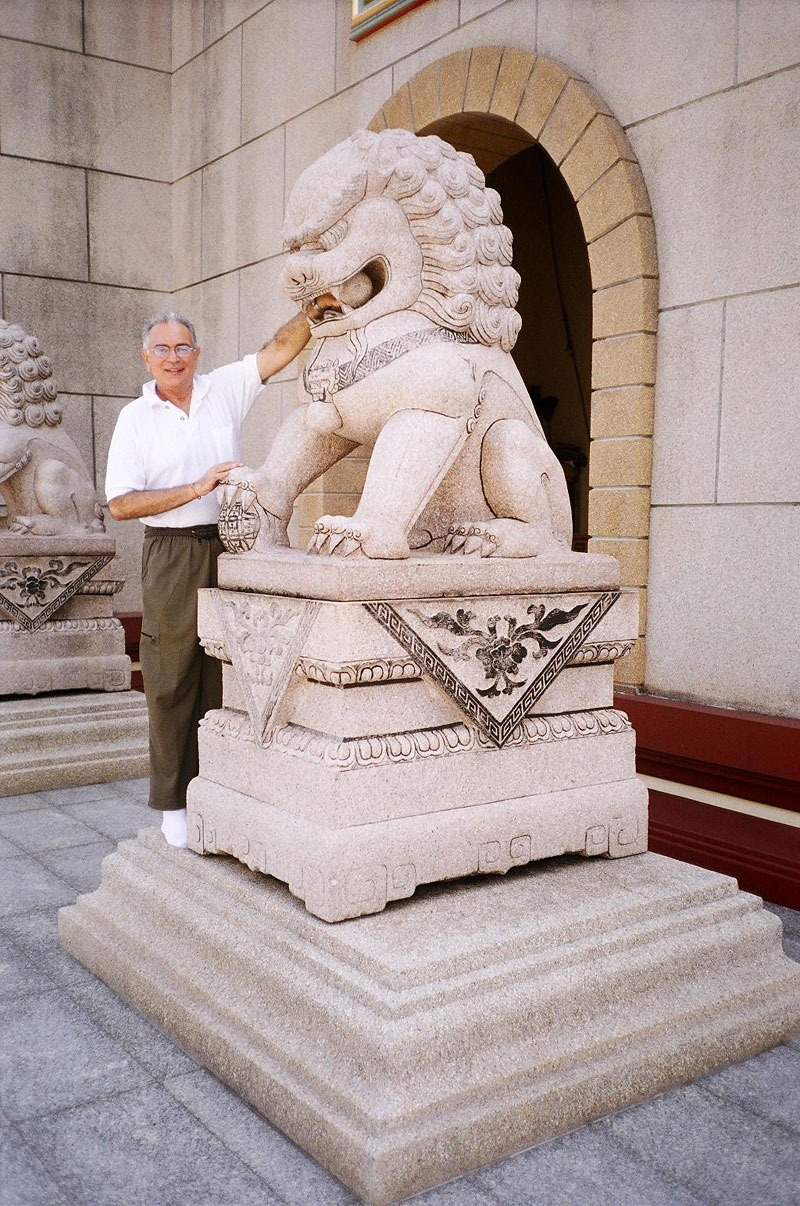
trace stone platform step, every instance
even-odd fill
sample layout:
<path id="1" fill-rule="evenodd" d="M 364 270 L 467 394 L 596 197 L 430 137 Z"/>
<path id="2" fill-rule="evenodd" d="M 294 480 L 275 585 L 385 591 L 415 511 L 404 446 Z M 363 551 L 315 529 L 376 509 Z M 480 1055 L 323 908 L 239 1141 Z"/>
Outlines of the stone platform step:
<path id="1" fill-rule="evenodd" d="M 101 888 L 60 912 L 60 944 L 363 1198 L 377 1204 L 394 1201 L 771 1047 L 800 1031 L 800 969 L 781 953 L 779 921 L 727 877 L 649 853 L 611 861 L 568 856 L 499 875 L 421 888 L 413 899 L 391 905 L 382 913 L 332 925 L 313 918 L 283 885 L 224 857 L 204 858 L 168 847 L 157 831 L 143 831 L 104 861 Z"/>
<path id="2" fill-rule="evenodd" d="M 114 692 L 77 692 L 29 698 L 0 698 L 0 797 L 148 775 L 148 721 L 144 695 L 135 691 Z"/>

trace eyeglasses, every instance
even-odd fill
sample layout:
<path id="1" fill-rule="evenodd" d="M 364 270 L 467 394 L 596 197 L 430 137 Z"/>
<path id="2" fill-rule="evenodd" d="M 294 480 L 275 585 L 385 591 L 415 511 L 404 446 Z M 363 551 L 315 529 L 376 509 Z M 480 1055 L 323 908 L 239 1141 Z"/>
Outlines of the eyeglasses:
<path id="1" fill-rule="evenodd" d="M 188 356 L 197 349 L 194 346 L 183 343 L 175 346 L 174 349 L 168 345 L 159 344 L 147 350 L 159 358 L 167 357 L 172 350 L 178 355 L 183 358 Z"/>

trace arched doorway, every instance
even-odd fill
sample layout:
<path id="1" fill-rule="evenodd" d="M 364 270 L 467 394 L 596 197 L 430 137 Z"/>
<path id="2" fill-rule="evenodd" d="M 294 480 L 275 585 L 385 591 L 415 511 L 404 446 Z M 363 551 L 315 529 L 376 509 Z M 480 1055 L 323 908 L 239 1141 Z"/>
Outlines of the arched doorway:
<path id="1" fill-rule="evenodd" d="M 502 199 L 504 221 L 514 238 L 514 265 L 522 278 L 517 308 L 523 322 L 513 355 L 550 442 L 559 457 L 567 478 L 573 510 L 574 549 L 586 551 L 588 536 L 588 469 L 590 422 L 592 295 L 588 254 L 578 211 L 568 187 L 545 150 L 516 124 L 494 114 L 469 114 L 438 120 L 418 132 L 438 135 L 460 150 L 469 152 Z"/>
<path id="2" fill-rule="evenodd" d="M 554 61 L 514 47 L 477 47 L 454 53 L 422 69 L 391 96 L 370 124 L 370 129 L 405 128 L 418 133 L 435 132 L 474 154 L 462 140 L 470 136 L 494 182 L 502 171 L 517 172 L 514 157 L 543 151 L 558 179 L 542 185 L 552 198 L 563 185 L 578 213 L 591 282 L 591 382 L 586 517 L 589 551 L 613 553 L 620 561 L 623 587 L 640 596 L 640 638 L 632 652 L 616 663 L 617 682 L 637 686 L 644 682 L 647 569 L 657 314 L 657 266 L 653 220 L 645 185 L 630 143 L 607 105 L 588 83 Z M 578 386 L 582 353 L 573 347 Z"/>

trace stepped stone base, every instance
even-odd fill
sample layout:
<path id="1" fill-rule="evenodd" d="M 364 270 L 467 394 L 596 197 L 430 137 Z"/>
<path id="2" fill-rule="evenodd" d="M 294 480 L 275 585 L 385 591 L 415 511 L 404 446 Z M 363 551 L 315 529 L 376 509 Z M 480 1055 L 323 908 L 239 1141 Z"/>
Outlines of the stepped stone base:
<path id="1" fill-rule="evenodd" d="M 78 786 L 148 775 L 148 721 L 144 695 L 133 690 L 110 693 L 79 692 L 26 699 L 0 699 L 0 797 L 63 787 Z"/>
<path id="2" fill-rule="evenodd" d="M 421 888 L 413 899 L 389 905 L 385 912 L 331 926 L 309 914 L 284 886 L 227 858 L 204 858 L 168 847 L 157 831 L 145 830 L 104 861 L 101 888 L 60 912 L 60 944 L 362 1197 L 378 1205 L 404 1197 L 766 1049 L 800 1031 L 800 969 L 780 952 L 780 922 L 727 877 L 648 853 L 614 861 L 568 856 L 496 875 Z"/>

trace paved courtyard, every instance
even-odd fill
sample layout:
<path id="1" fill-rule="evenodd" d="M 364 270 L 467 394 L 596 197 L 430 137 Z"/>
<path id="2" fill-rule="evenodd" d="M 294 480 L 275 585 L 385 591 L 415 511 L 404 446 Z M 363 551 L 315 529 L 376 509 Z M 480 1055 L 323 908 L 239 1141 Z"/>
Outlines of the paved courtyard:
<path id="1" fill-rule="evenodd" d="M 56 945 L 57 909 L 99 885 L 101 861 L 118 843 L 154 821 L 146 806 L 145 779 L 0 799 L 0 1204 L 7 1206 L 329 1206 L 359 1201 Z M 421 1206 L 686 1206 L 724 1202 L 725 1206 L 800 1206 L 800 1039 L 412 1199 Z M 800 913 L 773 907 L 783 920 L 786 952 L 800 962 Z"/>

